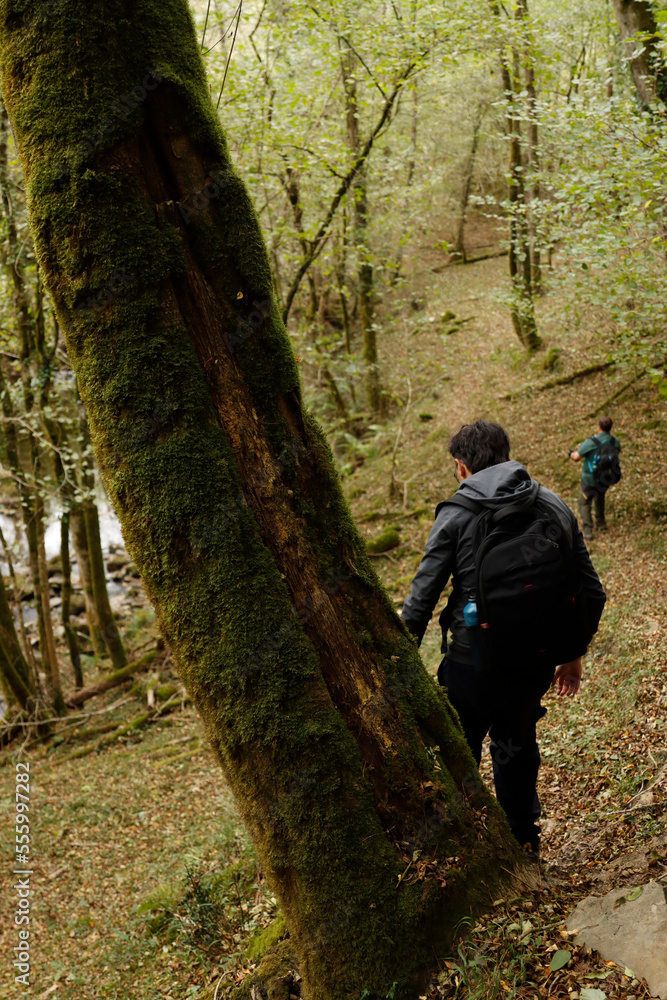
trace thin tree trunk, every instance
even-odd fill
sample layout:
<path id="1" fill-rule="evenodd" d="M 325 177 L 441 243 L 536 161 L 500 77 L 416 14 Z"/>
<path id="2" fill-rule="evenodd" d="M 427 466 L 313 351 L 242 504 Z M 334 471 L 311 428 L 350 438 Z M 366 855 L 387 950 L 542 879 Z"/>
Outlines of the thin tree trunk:
<path id="1" fill-rule="evenodd" d="M 0 20 L 1 86 L 15 127 L 27 185 L 36 252 L 66 336 L 68 352 L 87 408 L 98 466 L 183 681 L 197 706 L 285 915 L 304 981 L 304 994 L 324 1000 L 363 995 L 411 1000 L 430 976 L 461 917 L 491 902 L 520 857 L 502 813 L 481 782 L 454 712 L 422 666 L 419 653 L 380 586 L 347 507 L 322 433 L 302 406 L 297 364 L 280 318 L 259 226 L 243 185 L 232 172 L 185 0 L 148 0 L 119 19 L 109 0 L 94 0 L 83 19 L 76 0 L 61 0 L 43 29 L 38 0 L 26 0 L 23 19 Z M 109 94 L 127 91 L 146 93 L 135 117 L 74 158 L 51 123 L 66 120 L 68 135 L 84 135 L 89 124 L 109 117 Z M 75 303 L 107 285 L 114 270 L 131 268 L 137 280 L 92 318 Z M 212 196 L 187 224 L 176 207 L 204 189 Z M 215 177 L 228 179 L 223 193 Z"/>
<path id="2" fill-rule="evenodd" d="M 347 208 L 345 204 L 341 213 L 341 234 L 339 242 L 340 251 L 336 259 L 336 269 L 337 287 L 340 304 L 344 334 L 346 355 L 351 353 L 351 334 L 350 321 L 347 302 L 346 285 L 347 253 L 348 246 L 347 225 Z"/>
<path id="3" fill-rule="evenodd" d="M 50 602 L 50 589 L 45 548 L 45 514 L 42 495 L 35 491 L 34 526 L 37 568 L 39 587 L 35 594 L 35 605 L 41 612 L 41 625 L 40 644 L 42 644 L 42 664 L 46 679 L 48 695 L 56 713 L 63 714 L 65 706 L 61 688 L 59 662 L 56 650 Z"/>
<path id="4" fill-rule="evenodd" d="M 511 62 L 503 51 L 501 55 L 501 70 L 507 108 L 507 126 L 510 152 L 508 197 L 510 208 L 509 268 L 512 285 L 511 317 L 516 334 L 528 353 L 534 353 L 541 344 L 537 331 L 531 289 L 531 271 L 530 248 L 527 231 L 525 189 L 519 111 L 517 107 L 514 81 L 517 77 L 518 55 L 514 49 Z"/>
<path id="5" fill-rule="evenodd" d="M 0 671 L 4 682 L 3 687 L 8 688 L 24 711 L 32 711 L 36 696 L 36 692 L 31 680 L 29 667 L 23 655 L 16 633 L 13 618 L 9 604 L 3 578 L 0 573 Z"/>
<path id="6" fill-rule="evenodd" d="M 310 252 L 310 248 L 303 225 L 303 212 L 300 200 L 298 177 L 291 168 L 287 165 L 281 180 L 291 208 L 293 219 L 302 253 L 302 263 L 307 259 Z M 307 319 L 313 331 L 315 327 L 318 307 L 318 300 L 316 287 L 312 272 L 309 268 L 306 275 L 309 291 L 309 306 L 307 312 Z"/>
<path id="7" fill-rule="evenodd" d="M 77 562 L 79 576 L 85 603 L 86 615 L 93 651 L 97 657 L 104 655 L 106 649 L 100 628 L 95 605 L 85 522 L 83 509 L 80 507 L 71 509 L 70 516 L 70 523 L 71 535 Z"/>
<path id="8" fill-rule="evenodd" d="M 10 551 L 1 528 L 0 529 L 0 543 L 2 547 L 12 583 L 13 598 L 17 616 L 23 652 L 30 669 L 31 684 L 39 691 L 36 665 L 32 648 L 27 636 L 25 621 L 22 604 L 22 596 L 15 573 Z"/>
<path id="9" fill-rule="evenodd" d="M 84 489 L 87 494 L 81 505 L 81 510 L 85 527 L 89 577 L 98 629 L 113 665 L 114 671 L 126 666 L 127 658 L 122 639 L 109 601 L 104 560 L 100 532 L 98 507 L 95 498 L 95 481 L 94 468 L 89 451 L 92 443 L 86 414 L 82 411 L 79 426 L 82 449 L 81 476 Z"/>
<path id="10" fill-rule="evenodd" d="M 359 300 L 359 311 L 363 345 L 362 354 L 365 366 L 366 394 L 368 407 L 371 415 L 380 415 L 383 407 L 383 400 L 378 367 L 377 338 L 374 295 L 374 272 L 368 237 L 368 207 L 366 169 L 365 164 L 358 169 L 352 188 L 352 197 L 354 242 L 357 259 L 357 276 Z M 360 151 L 358 102 L 356 72 L 356 57 L 349 48 L 342 57 L 346 102 L 348 144 L 354 160 L 358 159 Z"/>
<path id="11" fill-rule="evenodd" d="M 479 140 L 479 135 L 486 106 L 485 102 L 479 101 L 473 125 L 473 131 L 470 151 L 467 159 L 465 172 L 461 191 L 459 219 L 454 247 L 454 252 L 465 264 L 467 260 L 464 235 L 469 201 Z"/>
<path id="12" fill-rule="evenodd" d="M 541 255 L 537 220 L 541 199 L 541 192 L 539 176 L 540 165 L 539 154 L 539 134 L 532 33 L 529 23 L 528 0 L 519 0 L 517 7 L 517 19 L 521 21 L 524 32 L 522 48 L 523 53 L 527 114 L 527 137 L 528 167 L 530 179 L 526 206 L 528 231 L 528 239 L 530 250 L 530 288 L 533 296 L 542 294 L 542 278 Z"/>
<path id="13" fill-rule="evenodd" d="M 98 509 L 94 501 L 86 500 L 82 505 L 82 509 L 86 532 L 93 596 L 99 627 L 115 671 L 126 665 L 127 659 L 121 637 L 110 604 L 107 589 L 105 567 L 101 543 Z"/>
<path id="14" fill-rule="evenodd" d="M 336 409 L 337 416 L 347 425 L 349 417 L 347 407 L 336 380 L 332 373 L 328 364 L 326 364 L 326 355 L 316 338 L 315 346 L 318 353 L 323 359 L 325 363 L 322 366 L 322 372 L 328 387 Z M 324 317 L 328 288 L 324 288 L 322 292 L 317 313 L 317 334 L 319 338 L 323 338 L 325 333 L 324 324 Z"/>
<path id="15" fill-rule="evenodd" d="M 418 80 L 413 80 L 411 85 L 412 99 L 412 109 L 409 158 L 408 160 L 402 210 L 402 215 L 407 226 L 408 211 L 410 198 L 410 190 L 413 182 L 417 155 L 418 116 L 419 105 L 418 98 Z M 399 278 L 401 272 L 405 239 L 405 233 L 403 230 L 400 237 L 390 280 L 392 285 L 395 285 Z"/>
<path id="16" fill-rule="evenodd" d="M 72 590 L 71 577 L 71 568 L 69 548 L 69 527 L 70 513 L 66 508 L 61 515 L 61 560 L 63 581 L 61 595 L 62 602 L 61 609 L 61 619 L 75 679 L 75 685 L 78 690 L 84 685 L 80 654 L 75 631 L 71 624 L 70 615 L 70 606 Z"/>

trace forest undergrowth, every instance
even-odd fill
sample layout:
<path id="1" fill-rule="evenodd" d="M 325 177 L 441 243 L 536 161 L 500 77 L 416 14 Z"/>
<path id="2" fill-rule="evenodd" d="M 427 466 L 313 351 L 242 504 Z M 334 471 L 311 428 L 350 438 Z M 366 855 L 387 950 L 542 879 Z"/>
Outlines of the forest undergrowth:
<path id="1" fill-rule="evenodd" d="M 274 939 L 284 933 L 272 896 L 195 713 L 178 686 L 166 656 L 145 675 L 90 702 L 81 719 L 45 741 L 26 736 L 22 753 L 29 762 L 33 851 L 33 996 L 94 1000 L 146 1000 L 224 995 L 252 969 L 263 929 Z M 608 496 L 609 532 L 595 539 L 589 550 L 609 596 L 601 628 L 586 659 L 583 689 L 576 700 L 546 696 L 547 716 L 540 725 L 544 863 L 540 888 L 527 897 L 499 901 L 484 918 L 461 927 L 461 939 L 452 955 L 439 956 L 440 975 L 426 996 L 448 998 L 646 998 L 649 991 L 633 974 L 571 944 L 563 919 L 581 897 L 667 878 L 667 671 L 667 581 L 664 570 L 667 541 L 667 409 L 647 380 L 640 380 L 608 408 L 623 446 L 624 479 Z M 594 411 L 628 381 L 629 374 L 612 369 L 544 391 L 526 389 L 606 359 L 605 333 L 595 329 L 595 316 L 577 328 L 554 295 L 539 303 L 545 347 L 532 361 L 520 354 L 498 289 L 504 281 L 505 260 L 413 275 L 423 294 L 400 316 L 385 319 L 389 331 L 382 341 L 385 379 L 394 399 L 391 419 L 357 440 L 334 435 L 349 500 L 369 544 L 390 532 L 393 547 L 374 556 L 377 570 L 399 609 L 418 565 L 436 504 L 457 488 L 446 440 L 463 423 L 482 416 L 504 423 L 512 442 L 512 456 L 525 464 L 534 477 L 575 506 L 579 469 L 567 460 L 567 450 L 595 431 Z M 0 831 L 6 880 L 10 876 L 15 743 L 0 756 Z M 426 667 L 434 675 L 439 661 L 438 608 L 421 649 Z M 136 649 L 155 638 L 149 619 L 126 619 Z M 4 977 L 0 997 L 25 996 L 25 988 Z M 0 932 L 5 955 L 14 945 L 14 927 L 5 921 Z M 487 754 L 482 773 L 490 779 Z"/>

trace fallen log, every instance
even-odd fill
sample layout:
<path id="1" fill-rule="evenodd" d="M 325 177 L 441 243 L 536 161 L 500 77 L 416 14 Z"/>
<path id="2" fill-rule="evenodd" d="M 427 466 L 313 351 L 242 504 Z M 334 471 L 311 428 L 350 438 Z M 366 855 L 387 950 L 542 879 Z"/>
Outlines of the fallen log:
<path id="1" fill-rule="evenodd" d="M 589 366 L 568 375 L 556 377 L 538 385 L 532 384 L 525 386 L 520 389 L 507 393 L 500 397 L 501 400 L 510 400 L 525 393 L 534 392 L 540 392 L 552 388 L 570 384 L 578 380 L 600 372 L 606 370 L 614 365 L 614 360 Z"/>
<path id="2" fill-rule="evenodd" d="M 74 692 L 65 699 L 66 705 L 70 707 L 77 707 L 86 701 L 119 685 L 132 676 L 147 669 L 157 656 L 158 652 L 156 648 L 107 677 L 105 680 Z"/>
<path id="3" fill-rule="evenodd" d="M 587 414 L 587 417 L 592 418 L 596 416 L 602 411 L 606 409 L 612 402 L 616 400 L 622 395 L 645 375 L 647 374 L 648 368 L 644 368 L 633 376 L 630 380 Z"/>
<path id="4" fill-rule="evenodd" d="M 506 249 L 501 249 L 473 256 L 467 253 L 465 259 L 459 257 L 451 259 L 447 262 L 430 269 L 432 273 L 440 273 L 449 267 L 454 266 L 463 266 L 486 260 L 508 255 L 509 251 Z"/>

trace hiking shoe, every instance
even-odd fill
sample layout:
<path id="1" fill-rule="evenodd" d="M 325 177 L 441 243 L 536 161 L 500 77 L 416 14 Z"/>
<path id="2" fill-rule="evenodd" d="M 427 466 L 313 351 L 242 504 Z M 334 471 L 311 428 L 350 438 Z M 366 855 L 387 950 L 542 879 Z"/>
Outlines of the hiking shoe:
<path id="1" fill-rule="evenodd" d="M 602 532 L 607 531 L 607 526 L 605 522 L 599 523 L 599 521 L 596 525 L 596 529 L 598 532 Z"/>
<path id="2" fill-rule="evenodd" d="M 525 859 L 534 863 L 539 863 L 539 844 L 535 844 L 528 841 L 522 847 L 522 853 Z"/>
<path id="3" fill-rule="evenodd" d="M 592 529 L 588 526 L 584 525 L 582 529 L 583 538 L 588 541 L 593 540 L 593 533 Z"/>

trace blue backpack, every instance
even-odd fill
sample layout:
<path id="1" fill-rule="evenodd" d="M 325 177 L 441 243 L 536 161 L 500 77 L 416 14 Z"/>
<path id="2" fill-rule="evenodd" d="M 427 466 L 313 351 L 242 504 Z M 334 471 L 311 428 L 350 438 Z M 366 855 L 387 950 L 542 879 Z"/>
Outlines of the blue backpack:
<path id="1" fill-rule="evenodd" d="M 606 490 L 609 486 L 617 484 L 622 476 L 618 451 L 612 440 L 604 444 L 597 436 L 592 438 L 598 447 L 592 458 L 592 474 L 595 485 Z"/>

